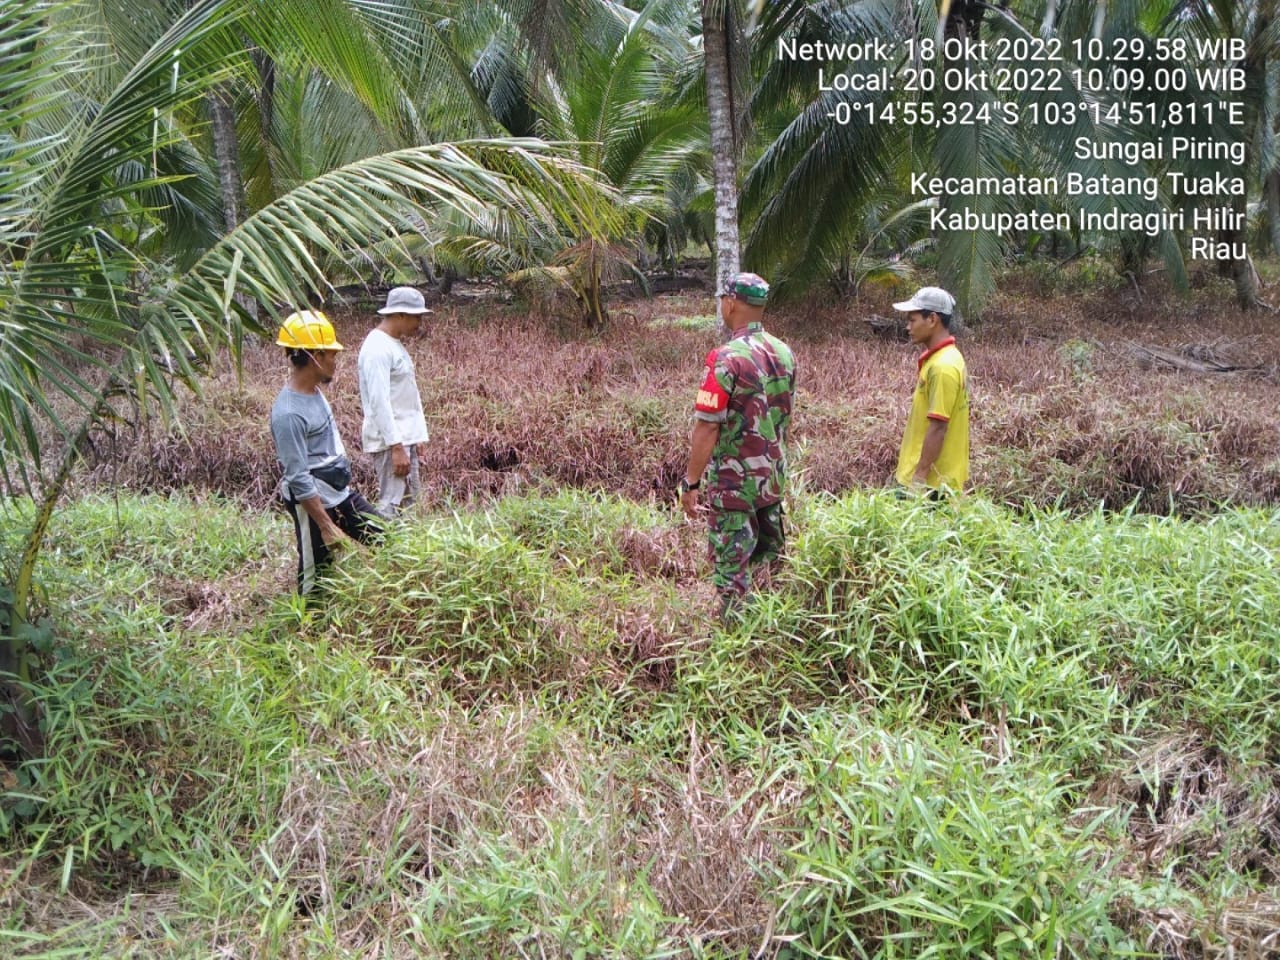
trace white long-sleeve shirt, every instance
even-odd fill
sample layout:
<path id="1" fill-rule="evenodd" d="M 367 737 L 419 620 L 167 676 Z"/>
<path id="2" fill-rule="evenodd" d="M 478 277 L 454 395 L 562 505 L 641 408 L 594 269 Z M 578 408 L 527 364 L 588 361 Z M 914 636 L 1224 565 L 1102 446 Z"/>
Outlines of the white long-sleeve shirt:
<path id="1" fill-rule="evenodd" d="M 362 428 L 362 448 L 365 453 L 376 453 L 400 443 L 406 445 L 424 443 L 429 439 L 412 357 L 398 340 L 376 327 L 368 334 L 361 347 L 358 358 L 359 388 L 364 416 Z"/>

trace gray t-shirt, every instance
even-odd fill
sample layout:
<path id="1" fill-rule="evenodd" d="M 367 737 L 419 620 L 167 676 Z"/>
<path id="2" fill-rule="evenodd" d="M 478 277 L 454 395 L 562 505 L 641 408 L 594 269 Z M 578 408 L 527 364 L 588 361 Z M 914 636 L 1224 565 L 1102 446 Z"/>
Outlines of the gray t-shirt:
<path id="1" fill-rule="evenodd" d="M 336 489 L 311 475 L 310 469 L 345 457 L 345 450 L 329 405 L 322 393 L 306 394 L 297 392 L 286 385 L 277 396 L 270 413 L 270 424 L 278 459 L 285 472 L 280 487 L 281 497 L 303 500 L 319 495 L 323 506 L 327 508 L 341 504 L 349 495 L 349 488 Z"/>

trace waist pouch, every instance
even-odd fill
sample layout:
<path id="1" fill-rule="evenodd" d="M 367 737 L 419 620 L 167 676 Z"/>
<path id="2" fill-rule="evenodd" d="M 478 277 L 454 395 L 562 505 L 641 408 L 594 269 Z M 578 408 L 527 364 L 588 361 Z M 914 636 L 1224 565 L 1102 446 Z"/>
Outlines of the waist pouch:
<path id="1" fill-rule="evenodd" d="M 351 474 L 350 463 L 347 457 L 339 456 L 334 460 L 310 468 L 309 471 L 313 477 L 323 482 L 338 492 L 344 489 L 351 483 Z"/>

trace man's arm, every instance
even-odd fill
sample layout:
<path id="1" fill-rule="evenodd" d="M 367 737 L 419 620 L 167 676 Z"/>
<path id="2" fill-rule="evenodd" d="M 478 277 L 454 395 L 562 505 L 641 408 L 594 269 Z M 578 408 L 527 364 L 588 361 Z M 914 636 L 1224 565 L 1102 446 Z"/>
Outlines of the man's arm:
<path id="1" fill-rule="evenodd" d="M 284 480 L 289 493 L 304 509 L 320 531 L 323 542 L 328 545 L 349 538 L 333 521 L 324 508 L 313 478 L 308 470 L 305 441 L 301 421 L 296 417 L 289 416 L 272 420 L 271 427 L 279 458 L 284 468 Z"/>
<path id="2" fill-rule="evenodd" d="M 930 472 L 942 450 L 948 425 L 947 421 L 930 418 L 922 447 L 921 454 L 912 478 L 913 483 L 926 483 Z"/>
<path id="3" fill-rule="evenodd" d="M 721 426 L 719 422 L 696 418 L 691 436 L 690 455 L 685 477 L 690 483 L 697 483 L 704 474 L 718 440 Z M 687 517 L 694 519 L 699 514 L 697 490 L 688 490 L 681 495 L 681 505 Z"/>
<path id="4" fill-rule="evenodd" d="M 331 546 L 337 542 L 350 540 L 346 533 L 337 526 L 324 508 L 320 497 L 316 495 L 311 497 L 297 500 L 317 527 L 325 544 Z"/>
<path id="5" fill-rule="evenodd" d="M 404 445 L 400 440 L 391 400 L 391 371 L 393 359 L 389 353 L 376 349 L 362 350 L 358 361 L 360 389 L 362 404 L 376 431 L 391 452 L 394 475 L 401 477 L 407 476 L 410 466 L 409 457 Z"/>

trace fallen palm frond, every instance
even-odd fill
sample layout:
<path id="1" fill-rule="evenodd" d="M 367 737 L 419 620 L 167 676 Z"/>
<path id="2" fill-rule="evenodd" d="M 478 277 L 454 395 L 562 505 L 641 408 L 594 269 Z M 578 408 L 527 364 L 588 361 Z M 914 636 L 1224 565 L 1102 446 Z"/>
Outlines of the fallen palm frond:
<path id="1" fill-rule="evenodd" d="M 1264 373 L 1266 368 L 1260 364 L 1247 364 L 1231 358 L 1231 353 L 1218 346 L 1203 344 L 1191 344 L 1175 350 L 1167 348 L 1141 344 L 1130 341 L 1125 346 L 1140 365 L 1145 367 L 1160 366 L 1180 371 L 1205 374 L 1243 373 L 1258 375 Z"/>

